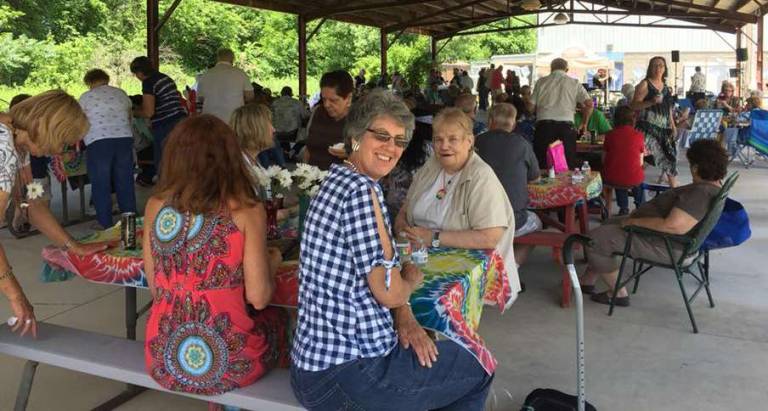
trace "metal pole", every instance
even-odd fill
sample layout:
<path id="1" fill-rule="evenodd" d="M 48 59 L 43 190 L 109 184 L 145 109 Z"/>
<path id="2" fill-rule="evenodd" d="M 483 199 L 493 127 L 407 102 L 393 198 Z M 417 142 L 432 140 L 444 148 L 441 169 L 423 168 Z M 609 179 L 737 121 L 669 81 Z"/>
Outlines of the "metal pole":
<path id="1" fill-rule="evenodd" d="M 756 65 L 756 77 L 758 90 L 764 90 L 763 67 L 763 61 L 764 57 L 763 55 L 764 43 L 763 39 L 764 33 L 764 16 L 760 15 L 758 19 L 757 26 L 757 36 Z"/>
<path id="2" fill-rule="evenodd" d="M 431 59 L 433 68 L 436 64 L 438 51 L 437 50 L 437 40 L 433 35 L 431 38 Z"/>
<path id="3" fill-rule="evenodd" d="M 387 75 L 387 69 L 388 43 L 387 32 L 382 27 L 380 30 L 380 74 L 382 79 L 385 79 Z"/>
<path id="4" fill-rule="evenodd" d="M 737 75 L 736 96 L 739 97 L 741 96 L 742 76 L 742 64 L 738 56 L 739 51 L 742 46 L 742 33 L 740 28 L 736 34 L 736 41 L 737 59 L 736 63 Z"/>
<path id="5" fill-rule="evenodd" d="M 306 26 L 306 18 L 302 15 L 298 15 L 297 19 L 298 29 L 298 56 L 299 86 L 299 96 L 303 101 L 307 101 L 307 67 L 306 63 L 307 57 Z"/>
<path id="6" fill-rule="evenodd" d="M 147 56 L 152 62 L 153 66 L 157 69 L 159 68 L 159 41 L 158 32 L 154 29 L 158 26 L 159 16 L 159 0 L 147 0 Z"/>

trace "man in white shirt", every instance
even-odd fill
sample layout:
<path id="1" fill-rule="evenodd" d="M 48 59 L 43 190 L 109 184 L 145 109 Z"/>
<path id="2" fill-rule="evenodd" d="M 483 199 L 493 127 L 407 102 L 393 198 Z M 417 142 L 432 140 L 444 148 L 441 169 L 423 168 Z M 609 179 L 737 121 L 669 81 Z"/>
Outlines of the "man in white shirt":
<path id="1" fill-rule="evenodd" d="M 695 74 L 691 78 L 691 84 L 688 97 L 694 105 L 697 100 L 706 98 L 706 78 L 702 72 L 701 74 L 701 67 L 696 65 L 695 70 Z"/>
<path id="2" fill-rule="evenodd" d="M 567 76 L 568 65 L 567 61 L 561 58 L 556 58 L 550 63 L 551 73 L 536 82 L 532 97 L 532 101 L 535 106 L 537 121 L 534 136 L 534 150 L 539 164 L 544 168 L 547 164 L 546 157 L 547 149 L 552 142 L 559 140 L 563 142 L 566 158 L 569 168 L 577 168 L 576 148 L 577 133 L 573 126 L 577 103 L 584 103 L 590 100 L 590 96 L 578 80 Z"/>
<path id="3" fill-rule="evenodd" d="M 220 49 L 217 53 L 217 64 L 201 76 L 198 83 L 198 92 L 197 96 L 198 104 L 202 104 L 202 113 L 215 115 L 228 124 L 233 111 L 254 99 L 254 92 L 248 76 L 240 69 L 233 67 L 234 55 L 230 49 Z"/>

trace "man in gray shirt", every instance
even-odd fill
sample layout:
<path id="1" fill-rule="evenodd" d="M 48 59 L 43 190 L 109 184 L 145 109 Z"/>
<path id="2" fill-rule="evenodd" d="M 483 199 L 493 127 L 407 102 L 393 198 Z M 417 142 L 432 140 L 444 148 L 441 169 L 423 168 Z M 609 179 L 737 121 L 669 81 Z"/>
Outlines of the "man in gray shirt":
<path id="1" fill-rule="evenodd" d="M 493 106 L 489 111 L 488 117 L 489 123 L 489 131 L 477 136 L 475 145 L 480 156 L 493 169 L 505 190 L 514 210 L 516 231 L 515 238 L 542 229 L 542 223 L 538 216 L 527 208 L 529 199 L 527 186 L 529 182 L 536 181 L 540 175 L 539 165 L 531 144 L 520 135 L 513 132 L 515 128 L 517 111 L 513 105 L 506 103 L 500 103 Z M 515 246 L 515 256 L 518 264 L 522 264 L 529 251 Z"/>

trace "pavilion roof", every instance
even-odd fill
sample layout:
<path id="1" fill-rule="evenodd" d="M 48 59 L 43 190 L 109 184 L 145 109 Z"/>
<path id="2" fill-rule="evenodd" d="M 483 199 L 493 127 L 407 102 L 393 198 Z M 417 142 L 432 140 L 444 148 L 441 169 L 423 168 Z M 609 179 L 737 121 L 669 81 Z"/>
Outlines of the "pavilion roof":
<path id="1" fill-rule="evenodd" d="M 768 0 L 630 0 L 606 1 L 540 0 L 542 6 L 537 12 L 522 9 L 523 0 L 258 0 L 214 0 L 220 2 L 302 15 L 309 20 L 324 18 L 382 28 L 391 33 L 408 32 L 430 35 L 438 39 L 448 38 L 459 33 L 471 33 L 471 28 L 493 22 L 537 13 L 550 17 L 537 19 L 534 23 L 521 20 L 524 28 L 544 27 L 555 24 L 551 19 L 553 13 L 564 12 L 574 24 L 593 24 L 626 26 L 679 27 L 703 28 L 733 33 L 746 24 L 753 23 L 768 10 Z M 658 16 L 662 19 L 648 23 L 635 16 Z M 582 20 L 579 16 L 587 16 L 589 20 Z"/>

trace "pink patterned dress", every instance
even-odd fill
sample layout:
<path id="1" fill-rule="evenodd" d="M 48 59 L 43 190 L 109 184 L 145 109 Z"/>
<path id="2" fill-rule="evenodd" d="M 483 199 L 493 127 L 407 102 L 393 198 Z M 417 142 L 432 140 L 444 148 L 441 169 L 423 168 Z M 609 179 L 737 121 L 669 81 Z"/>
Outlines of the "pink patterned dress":
<path id="1" fill-rule="evenodd" d="M 154 280 L 156 292 L 146 330 L 145 357 L 146 367 L 151 376 L 162 386 L 170 390 L 207 395 L 216 395 L 251 384 L 279 363 L 283 364 L 288 357 L 288 318 L 284 310 L 272 307 L 258 311 L 245 304 L 243 272 L 244 236 L 228 215 L 221 213 L 202 215 L 182 213 L 166 205 L 159 212 L 151 229 L 151 245 L 155 268 Z"/>

